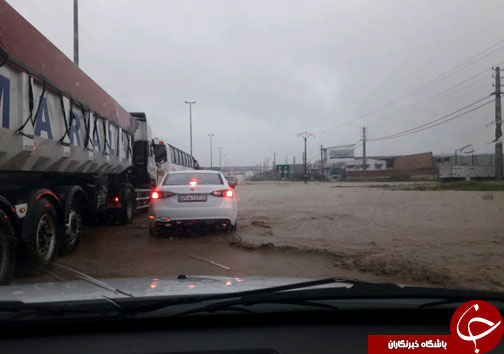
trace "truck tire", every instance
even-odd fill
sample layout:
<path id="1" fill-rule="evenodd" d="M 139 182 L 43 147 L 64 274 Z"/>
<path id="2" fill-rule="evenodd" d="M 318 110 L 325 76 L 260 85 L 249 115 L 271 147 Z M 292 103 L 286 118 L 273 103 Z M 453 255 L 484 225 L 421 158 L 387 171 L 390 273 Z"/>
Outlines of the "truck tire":
<path id="1" fill-rule="evenodd" d="M 121 223 L 126 224 L 128 224 L 132 222 L 134 210 L 135 210 L 135 196 L 131 191 L 129 188 L 127 191 L 126 189 L 125 196 L 123 206 L 121 209 L 120 214 L 120 219 Z"/>
<path id="2" fill-rule="evenodd" d="M 62 238 L 60 249 L 60 255 L 69 255 L 74 252 L 80 241 L 82 228 L 83 226 L 82 207 L 75 198 L 72 202 L 68 212 L 68 220 L 65 226 L 65 231 Z"/>
<path id="3" fill-rule="evenodd" d="M 9 283 L 14 273 L 16 250 L 15 233 L 12 225 L 9 219 L 7 214 L 2 210 L 0 210 L 0 285 L 4 285 Z"/>
<path id="4" fill-rule="evenodd" d="M 47 198 L 41 198 L 33 204 L 34 210 L 30 217 L 25 220 L 23 227 L 23 234 L 26 243 L 24 252 L 26 260 L 33 265 L 47 267 L 53 261 L 57 254 L 59 244 L 61 227 L 59 219 L 54 206 Z"/>

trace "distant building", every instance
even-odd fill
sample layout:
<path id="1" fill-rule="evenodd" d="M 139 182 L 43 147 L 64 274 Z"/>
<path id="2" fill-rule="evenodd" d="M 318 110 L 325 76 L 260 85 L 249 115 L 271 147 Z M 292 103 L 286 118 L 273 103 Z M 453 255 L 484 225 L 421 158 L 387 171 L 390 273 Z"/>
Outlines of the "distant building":
<path id="1" fill-rule="evenodd" d="M 370 156 L 366 158 L 366 172 L 364 172 L 363 157 L 352 157 L 330 158 L 331 156 L 326 153 L 324 163 L 324 173 L 326 178 L 333 179 L 358 178 L 364 177 L 375 178 L 400 177 L 431 179 L 435 178 L 437 174 L 437 170 L 434 165 L 433 160 L 433 156 L 431 152 L 410 155 L 392 156 Z"/>
<path id="2" fill-rule="evenodd" d="M 438 173 L 438 178 L 443 179 L 479 179 L 494 178 L 495 174 L 495 158 L 494 154 L 473 154 L 469 155 L 434 155 L 434 163 Z"/>

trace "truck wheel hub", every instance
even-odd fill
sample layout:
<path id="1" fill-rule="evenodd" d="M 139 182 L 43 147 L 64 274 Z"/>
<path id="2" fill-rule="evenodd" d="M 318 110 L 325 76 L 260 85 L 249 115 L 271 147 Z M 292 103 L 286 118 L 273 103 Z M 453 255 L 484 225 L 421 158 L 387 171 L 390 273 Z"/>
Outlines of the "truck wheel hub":
<path id="1" fill-rule="evenodd" d="M 47 261 L 50 259 L 53 251 L 56 240 L 55 241 L 56 229 L 55 222 L 51 216 L 47 214 L 44 214 L 39 221 L 37 229 L 37 248 L 38 252 L 43 259 Z"/>
<path id="2" fill-rule="evenodd" d="M 73 209 L 69 211 L 68 221 L 66 225 L 66 237 L 68 242 L 73 243 L 77 240 L 80 234 L 81 228 L 81 218 L 79 214 L 74 210 Z"/>

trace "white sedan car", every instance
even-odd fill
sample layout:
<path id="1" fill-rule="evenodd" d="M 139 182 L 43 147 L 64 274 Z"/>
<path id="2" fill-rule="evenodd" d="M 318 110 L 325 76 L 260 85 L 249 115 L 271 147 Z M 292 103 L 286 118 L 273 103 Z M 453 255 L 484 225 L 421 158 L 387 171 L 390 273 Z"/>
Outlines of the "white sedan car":
<path id="1" fill-rule="evenodd" d="M 187 170 L 169 172 L 164 177 L 160 185 L 152 192 L 149 210 L 149 229 L 151 234 L 155 234 L 158 230 L 180 226 L 199 224 L 212 224 L 218 227 L 236 230 L 237 222 L 237 204 L 234 192 L 221 172 L 209 170 Z"/>

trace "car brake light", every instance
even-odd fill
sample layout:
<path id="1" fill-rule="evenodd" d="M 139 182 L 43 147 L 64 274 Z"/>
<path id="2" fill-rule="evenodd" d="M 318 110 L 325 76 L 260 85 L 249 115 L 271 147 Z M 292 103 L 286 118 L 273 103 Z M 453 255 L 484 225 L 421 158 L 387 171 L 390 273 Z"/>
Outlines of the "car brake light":
<path id="1" fill-rule="evenodd" d="M 191 186 L 196 186 L 198 181 L 197 180 L 196 178 L 192 178 L 189 183 Z"/>
<path id="2" fill-rule="evenodd" d="M 233 191 L 234 190 L 228 189 L 226 190 L 221 190 L 213 191 L 211 194 L 215 196 L 220 197 L 232 198 L 234 194 Z"/>
<path id="3" fill-rule="evenodd" d="M 153 193 L 152 191 L 151 199 L 155 199 L 166 198 L 171 196 L 175 194 L 174 193 L 169 191 L 154 191 Z"/>
<path id="4" fill-rule="evenodd" d="M 117 195 L 114 200 L 117 204 L 119 202 L 119 198 Z"/>

